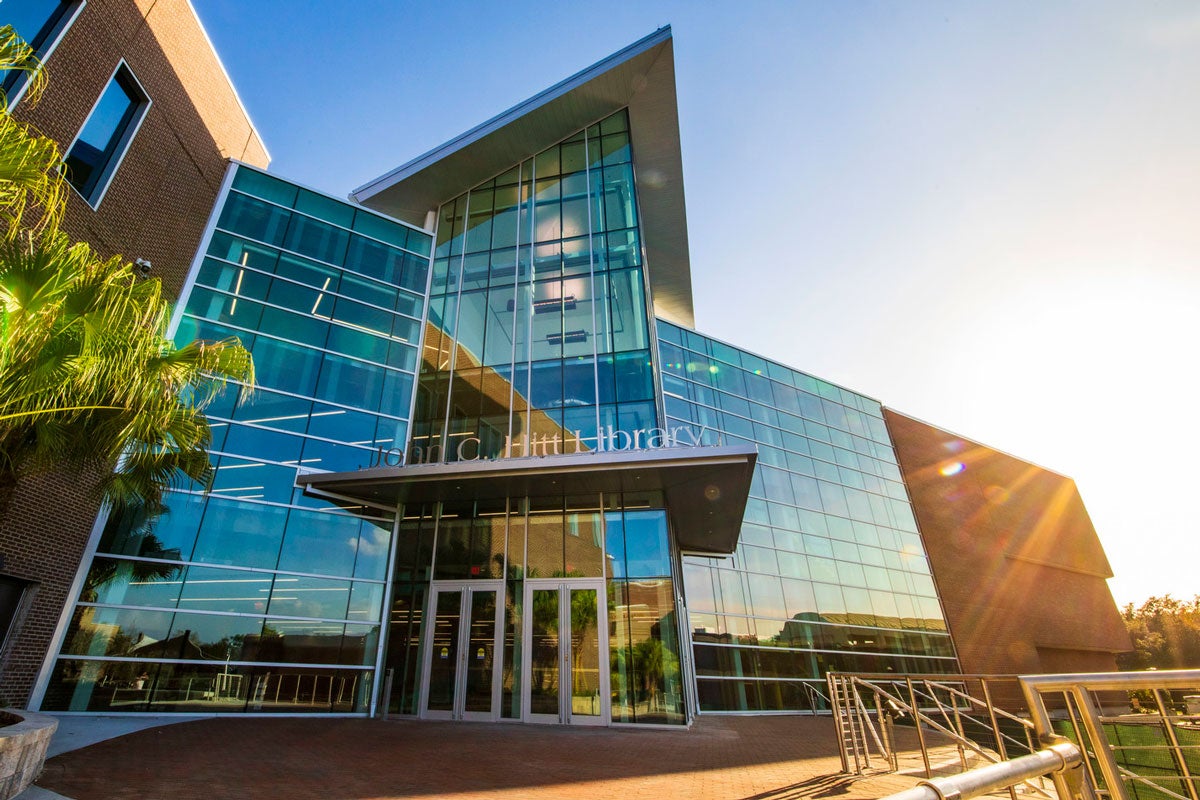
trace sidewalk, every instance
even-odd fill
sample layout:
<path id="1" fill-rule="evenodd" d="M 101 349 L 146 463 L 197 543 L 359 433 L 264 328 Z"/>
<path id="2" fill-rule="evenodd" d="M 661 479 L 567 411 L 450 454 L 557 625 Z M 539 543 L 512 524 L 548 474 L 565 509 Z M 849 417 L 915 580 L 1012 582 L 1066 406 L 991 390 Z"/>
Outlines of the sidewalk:
<path id="1" fill-rule="evenodd" d="M 467 800 L 490 798 L 547 800 L 577 798 L 739 798 L 743 800 L 798 800 L 802 798 L 874 799 L 914 785 L 917 777 L 876 772 L 859 778 L 841 775 L 832 719 L 794 716 L 736 717 L 701 717 L 690 730 L 578 729 L 542 726 L 349 719 L 211 718 L 137 731 L 51 758 L 37 786 L 76 800 L 171 798 L 175 800 L 222 800 L 226 798 L 371 799 L 451 797 Z"/>

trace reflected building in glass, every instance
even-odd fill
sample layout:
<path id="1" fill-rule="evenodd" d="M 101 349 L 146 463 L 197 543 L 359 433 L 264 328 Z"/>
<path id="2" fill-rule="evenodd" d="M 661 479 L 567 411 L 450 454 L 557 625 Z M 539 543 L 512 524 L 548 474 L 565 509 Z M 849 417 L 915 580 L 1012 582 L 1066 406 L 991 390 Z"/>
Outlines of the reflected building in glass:
<path id="1" fill-rule="evenodd" d="M 338 200 L 239 164 L 231 166 L 180 303 L 176 340 L 240 338 L 256 357 L 258 386 L 232 388 L 212 408 L 214 477 L 207 486 L 179 487 L 159 520 L 104 516 L 34 699 L 44 710 L 213 713 L 396 714 L 435 719 L 595 725 L 685 725 L 699 713 L 820 711 L 826 671 L 956 673 L 959 663 L 894 446 L 879 402 L 696 332 L 693 316 L 671 36 L 667 27 Z"/>

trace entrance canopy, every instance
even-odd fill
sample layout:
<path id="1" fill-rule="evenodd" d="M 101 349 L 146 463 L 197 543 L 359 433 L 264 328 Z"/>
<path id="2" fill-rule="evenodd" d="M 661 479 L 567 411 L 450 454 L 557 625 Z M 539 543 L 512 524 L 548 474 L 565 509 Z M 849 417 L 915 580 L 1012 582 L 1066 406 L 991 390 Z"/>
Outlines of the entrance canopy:
<path id="1" fill-rule="evenodd" d="M 662 490 L 680 549 L 715 554 L 731 554 L 737 544 L 757 455 L 753 445 L 704 447 L 674 447 L 632 451 L 600 452 L 404 466 L 384 466 L 347 472 L 299 474 L 296 483 L 312 495 L 394 507 L 405 504 L 453 500 Z"/>

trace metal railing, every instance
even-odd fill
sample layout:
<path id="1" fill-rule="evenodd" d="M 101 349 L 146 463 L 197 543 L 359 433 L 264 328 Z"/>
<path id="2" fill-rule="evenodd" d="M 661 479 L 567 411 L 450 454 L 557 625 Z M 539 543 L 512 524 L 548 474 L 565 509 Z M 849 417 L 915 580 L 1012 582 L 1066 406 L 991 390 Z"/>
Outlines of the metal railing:
<path id="1" fill-rule="evenodd" d="M 1014 786 L 1049 773 L 1061 800 L 1200 800 L 1200 669 L 1179 671 L 1022 676 L 1019 681 L 1036 740 L 1043 749 L 1026 756 L 992 764 L 948 778 L 923 781 L 919 787 L 896 794 L 886 800 L 966 800 L 1006 788 L 1015 799 Z M 841 675 L 838 686 L 856 689 L 872 685 L 870 681 L 855 682 L 852 675 Z M 906 680 L 906 676 L 888 676 L 892 685 Z M 928 709 L 915 717 L 920 723 L 930 718 Z"/>
<path id="2" fill-rule="evenodd" d="M 1020 681 L 1039 739 L 1045 740 L 1061 735 L 1077 743 L 1086 755 L 1084 766 L 1098 796 L 1118 800 L 1200 800 L 1200 670 L 1160 671 L 1029 676 Z"/>
<path id="3" fill-rule="evenodd" d="M 1096 800 L 1083 774 L 1083 754 L 1074 744 L 1063 742 L 1032 754 L 996 764 L 992 764 L 954 776 L 924 781 L 915 787 L 889 796 L 885 800 L 965 800 L 1007 789 L 1011 791 L 1014 785 L 1049 774 L 1061 779 L 1068 788 L 1067 793 L 1059 792 L 1059 800 Z"/>

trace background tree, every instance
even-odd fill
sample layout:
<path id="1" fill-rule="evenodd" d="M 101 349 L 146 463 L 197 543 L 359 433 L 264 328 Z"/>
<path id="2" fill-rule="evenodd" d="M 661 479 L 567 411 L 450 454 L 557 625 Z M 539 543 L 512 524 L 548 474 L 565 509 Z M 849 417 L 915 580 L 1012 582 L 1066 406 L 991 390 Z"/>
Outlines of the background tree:
<path id="1" fill-rule="evenodd" d="M 1131 603 L 1124 607 L 1122 614 L 1134 645 L 1133 652 L 1117 656 L 1120 669 L 1138 670 L 1151 668 L 1166 669 L 1200 668 L 1200 594 L 1187 601 L 1179 600 L 1167 595 L 1160 597 L 1151 597 L 1137 608 Z"/>
<path id="2" fill-rule="evenodd" d="M 66 198 L 60 152 L 54 143 L 12 119 L 7 108 L 0 108 L 0 495 L 0 519 L 18 481 L 29 476 L 65 470 L 81 475 L 103 475 L 96 488 L 113 505 L 158 512 L 166 487 L 188 480 L 205 481 L 211 469 L 206 451 L 212 437 L 203 410 L 229 379 L 253 383 L 251 355 L 235 340 L 190 343 L 178 349 L 168 337 L 169 308 L 157 279 L 141 279 L 122 258 L 101 259 L 86 243 L 72 244 L 58 228 Z M 32 69 L 35 85 L 42 78 L 29 51 L 8 27 L 0 28 L 0 69 Z M 37 99 L 27 91 L 23 103 Z"/>

